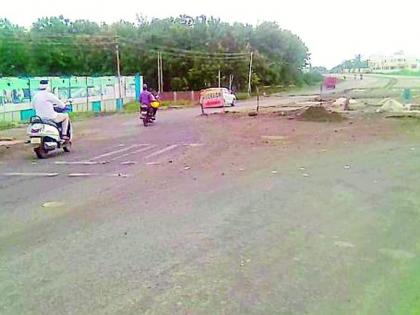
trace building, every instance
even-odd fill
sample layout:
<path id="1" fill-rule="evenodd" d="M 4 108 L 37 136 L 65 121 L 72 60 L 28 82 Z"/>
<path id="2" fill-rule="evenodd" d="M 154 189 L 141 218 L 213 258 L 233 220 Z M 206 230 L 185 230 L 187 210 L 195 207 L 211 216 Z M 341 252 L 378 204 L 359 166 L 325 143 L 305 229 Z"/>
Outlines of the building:
<path id="1" fill-rule="evenodd" d="M 396 72 L 404 70 L 415 71 L 420 71 L 420 59 L 416 57 L 407 55 L 402 51 L 400 51 L 390 56 L 375 55 L 370 57 L 368 61 L 369 68 L 373 72 Z"/>

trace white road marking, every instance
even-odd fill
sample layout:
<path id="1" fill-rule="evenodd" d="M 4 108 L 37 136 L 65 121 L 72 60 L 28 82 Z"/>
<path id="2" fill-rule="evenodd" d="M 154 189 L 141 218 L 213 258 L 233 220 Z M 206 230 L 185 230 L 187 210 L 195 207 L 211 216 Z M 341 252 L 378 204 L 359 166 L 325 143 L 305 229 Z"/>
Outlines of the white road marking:
<path id="1" fill-rule="evenodd" d="M 52 201 L 51 202 L 47 202 L 42 205 L 42 207 L 47 208 L 57 208 L 62 207 L 66 204 L 64 202 Z"/>
<path id="2" fill-rule="evenodd" d="M 148 146 L 148 144 L 136 144 L 125 148 L 113 151 L 108 152 L 92 158 L 90 159 L 89 160 L 89 161 L 93 161 L 98 160 L 102 158 L 107 157 L 120 153 L 125 152 L 138 147 L 143 146 Z"/>
<path id="3" fill-rule="evenodd" d="M 110 161 L 110 162 L 121 159 L 122 158 L 135 154 L 150 150 L 157 147 L 157 145 L 149 145 L 148 147 L 144 148 L 129 152 L 125 154 L 118 156 L 114 157 L 108 161 Z"/>
<path id="4" fill-rule="evenodd" d="M 160 165 L 160 163 L 158 162 L 149 162 L 145 164 L 150 166 L 154 165 Z"/>
<path id="5" fill-rule="evenodd" d="M 122 165 L 134 165 L 138 163 L 134 161 L 125 161 L 123 162 L 119 163 Z"/>
<path id="6" fill-rule="evenodd" d="M 114 177 L 121 177 L 125 178 L 130 176 L 128 174 L 118 173 L 105 174 L 103 173 L 72 173 L 67 175 L 69 177 L 91 177 L 95 176 Z"/>
<path id="7" fill-rule="evenodd" d="M 68 177 L 95 177 L 121 177 L 125 178 L 130 176 L 130 175 L 123 173 L 108 173 L 110 174 L 104 173 L 75 173 L 71 174 L 68 174 Z"/>
<path id="8" fill-rule="evenodd" d="M 126 178 L 130 176 L 130 175 L 122 173 L 117 173 L 119 174 L 107 174 L 104 176 L 113 177 L 121 177 Z"/>
<path id="9" fill-rule="evenodd" d="M 176 145 L 172 145 L 160 150 L 150 154 L 143 159 L 148 159 L 167 152 L 175 149 L 179 146 L 175 144 Z"/>
<path id="10" fill-rule="evenodd" d="M 94 165 L 101 164 L 101 162 L 97 161 L 77 161 L 73 162 L 63 161 L 57 161 L 53 163 L 57 165 Z"/>
<path id="11" fill-rule="evenodd" d="M 35 177 L 55 177 L 59 175 L 59 173 L 26 173 L 24 172 L 20 173 L 16 173 L 10 172 L 12 173 L 5 173 L 2 175 L 7 176 L 18 176 Z"/>
<path id="12" fill-rule="evenodd" d="M 53 163 L 56 165 L 84 165 L 88 166 L 102 164 L 107 164 L 114 161 L 119 160 L 128 156 L 147 151 L 153 149 L 157 147 L 157 145 L 145 144 L 135 144 L 124 148 L 102 154 L 89 159 L 90 160 L 76 161 L 57 161 Z M 180 146 L 178 144 L 174 144 L 152 153 L 144 157 L 144 159 L 149 159 L 175 149 Z M 91 176 L 91 173 L 76 173 L 68 175 L 71 177 Z M 136 162 L 130 161 L 121 162 L 121 165 L 131 165 L 136 164 Z M 203 144 L 184 144 L 184 146 L 191 146 L 193 147 L 200 146 Z M 107 157 L 111 157 L 110 159 L 101 161 L 99 160 Z M 141 149 L 133 150 L 139 147 L 143 147 Z M 152 162 L 148 165 L 156 164 Z M 8 175 L 11 176 L 20 176 L 18 175 Z M 120 153 L 124 153 L 125 154 L 117 155 Z"/>
<path id="13" fill-rule="evenodd" d="M 182 145 L 185 145 L 183 146 L 196 147 L 200 147 L 205 145 L 202 143 L 189 143 L 191 144 L 186 143 Z"/>
<path id="14" fill-rule="evenodd" d="M 125 178 L 130 176 L 130 175 L 122 173 L 109 173 L 111 174 L 103 173 L 72 173 L 68 174 L 62 174 L 71 177 L 87 177 L 94 176 L 115 177 L 121 177 Z M 16 177 L 20 176 L 23 177 L 55 177 L 61 175 L 58 173 L 4 173 L 3 176 Z"/>
<path id="15" fill-rule="evenodd" d="M 88 177 L 94 175 L 91 173 L 72 173 L 67 175 L 69 176 L 67 177 Z"/>

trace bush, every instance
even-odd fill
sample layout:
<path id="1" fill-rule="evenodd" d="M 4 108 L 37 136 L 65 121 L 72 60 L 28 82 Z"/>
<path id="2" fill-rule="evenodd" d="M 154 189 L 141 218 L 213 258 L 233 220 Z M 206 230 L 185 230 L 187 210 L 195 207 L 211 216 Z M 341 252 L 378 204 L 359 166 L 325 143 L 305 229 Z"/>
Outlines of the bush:
<path id="1" fill-rule="evenodd" d="M 322 82 L 323 78 L 323 75 L 317 71 L 311 71 L 313 72 L 304 73 L 302 77 L 303 82 L 307 85 L 313 85 Z"/>
<path id="2" fill-rule="evenodd" d="M 244 100 L 249 99 L 250 96 L 249 95 L 247 92 L 237 92 L 239 93 L 235 93 L 237 100 Z"/>
<path id="3" fill-rule="evenodd" d="M 261 88 L 260 89 L 260 95 L 262 95 L 265 93 L 266 95 L 270 95 L 278 93 L 283 92 L 286 90 L 285 86 L 281 85 L 276 85 L 278 86 L 265 86 Z"/>

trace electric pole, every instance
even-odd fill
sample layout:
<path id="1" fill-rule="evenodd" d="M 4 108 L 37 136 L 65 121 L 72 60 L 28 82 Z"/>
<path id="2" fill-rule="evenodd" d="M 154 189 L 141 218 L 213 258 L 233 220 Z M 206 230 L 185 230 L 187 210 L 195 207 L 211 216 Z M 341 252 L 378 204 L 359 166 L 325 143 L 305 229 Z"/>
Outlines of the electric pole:
<path id="1" fill-rule="evenodd" d="M 253 57 L 253 52 L 251 52 L 250 55 L 249 72 L 248 89 L 248 93 L 250 96 L 251 92 L 251 85 L 252 73 Z"/>
<path id="2" fill-rule="evenodd" d="M 157 63 L 158 79 L 157 77 L 158 83 L 158 92 L 162 91 L 161 90 L 161 81 L 160 74 L 161 76 L 160 65 L 160 53 L 158 50 L 157 55 Z"/>
<path id="3" fill-rule="evenodd" d="M 118 83 L 119 95 L 119 99 L 123 98 L 122 97 L 121 82 L 121 77 L 120 60 L 120 54 L 118 41 L 118 37 L 116 35 L 115 40 L 116 60 L 117 64 L 117 69 Z"/>
<path id="4" fill-rule="evenodd" d="M 160 77 L 161 83 L 160 82 L 161 91 L 159 92 L 163 92 L 164 88 L 163 71 L 163 63 L 162 54 L 160 51 Z"/>

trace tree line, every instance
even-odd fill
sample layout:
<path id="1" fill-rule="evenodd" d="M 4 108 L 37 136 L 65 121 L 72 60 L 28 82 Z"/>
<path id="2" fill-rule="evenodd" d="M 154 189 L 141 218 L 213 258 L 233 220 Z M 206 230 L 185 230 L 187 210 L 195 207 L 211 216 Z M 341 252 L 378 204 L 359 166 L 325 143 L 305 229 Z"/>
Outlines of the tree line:
<path id="1" fill-rule="evenodd" d="M 247 88 L 250 58 L 252 52 L 253 64 L 252 81 L 253 85 L 277 85 L 300 84 L 306 80 L 302 71 L 309 61 L 310 55 L 308 49 L 300 38 L 291 32 L 283 29 L 275 22 L 265 22 L 256 26 L 239 23 L 226 23 L 217 18 L 203 16 L 193 17 L 183 16 L 160 19 L 148 19 L 139 16 L 135 23 L 124 21 L 111 24 L 99 23 L 86 20 L 68 20 L 64 16 L 40 18 L 28 29 L 14 24 L 6 19 L 0 19 L 0 76 L 116 75 L 116 51 L 119 50 L 122 75 L 131 75 L 139 71 L 152 86 L 157 85 L 157 52 L 162 53 L 164 90 L 197 90 L 207 86 L 213 86 L 218 83 L 218 73 L 220 69 L 222 82 L 226 86 L 232 74 L 234 85 L 239 91 Z"/>
<path id="2" fill-rule="evenodd" d="M 369 65 L 367 60 L 363 60 L 361 55 L 359 54 L 352 59 L 346 60 L 344 61 L 340 64 L 331 69 L 330 72 L 335 73 L 341 73 L 345 71 L 346 70 L 352 72 L 359 72 L 363 69 L 369 68 Z"/>

